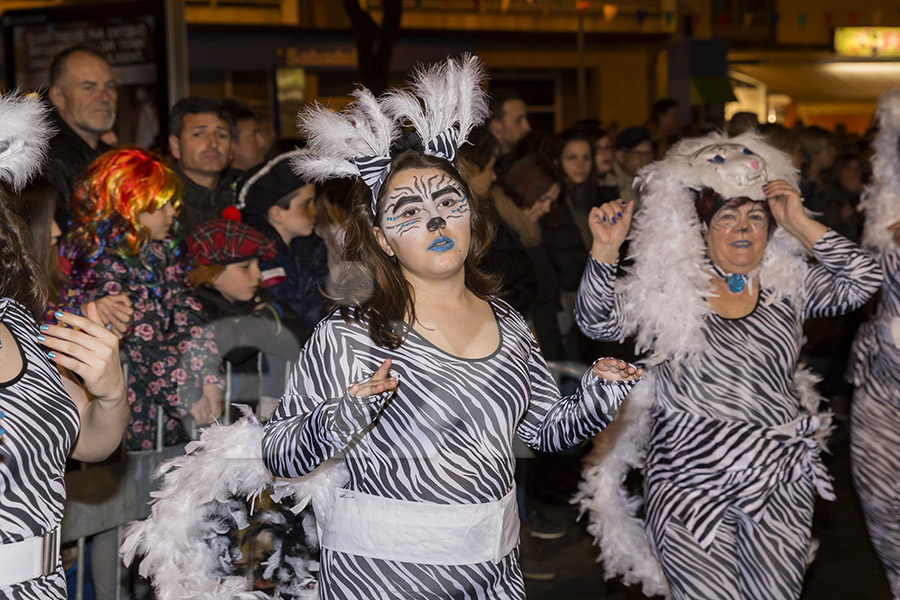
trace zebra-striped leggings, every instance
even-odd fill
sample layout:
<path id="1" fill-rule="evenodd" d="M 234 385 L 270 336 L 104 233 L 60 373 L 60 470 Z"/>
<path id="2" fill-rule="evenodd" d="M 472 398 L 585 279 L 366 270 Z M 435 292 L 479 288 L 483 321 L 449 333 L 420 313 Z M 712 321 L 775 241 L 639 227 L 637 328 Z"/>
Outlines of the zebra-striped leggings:
<path id="1" fill-rule="evenodd" d="M 885 570 L 894 599 L 900 599 L 900 409 L 898 405 L 898 391 L 894 386 L 884 384 L 872 378 L 856 389 L 853 400 L 851 418 L 851 463 L 855 489 L 862 505 L 869 535 Z"/>
<path id="2" fill-rule="evenodd" d="M 755 521 L 738 508 L 732 506 L 725 511 L 713 542 L 706 551 L 679 519 L 674 516 L 658 524 L 659 531 L 648 531 L 674 600 L 784 600 L 800 598 L 811 534 L 814 494 L 812 485 L 805 477 L 794 482 L 778 485 L 766 499 L 768 506 L 759 521 Z"/>

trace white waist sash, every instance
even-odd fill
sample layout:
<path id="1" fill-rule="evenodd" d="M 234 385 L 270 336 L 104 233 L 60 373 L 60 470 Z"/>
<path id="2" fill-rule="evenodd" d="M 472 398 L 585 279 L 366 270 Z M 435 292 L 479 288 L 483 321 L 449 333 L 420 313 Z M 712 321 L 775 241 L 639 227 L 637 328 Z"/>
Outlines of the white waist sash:
<path id="1" fill-rule="evenodd" d="M 475 504 L 441 504 L 390 499 L 345 489 L 332 489 L 328 497 L 314 505 L 321 546 L 334 551 L 392 561 L 439 565 L 464 565 L 490 561 L 496 563 L 510 553 L 518 543 L 519 523 L 514 486 L 503 498 L 494 502 Z"/>
<path id="2" fill-rule="evenodd" d="M 40 577 L 45 577 L 55 572 L 60 560 L 60 527 L 58 525 L 41 536 L 29 538 L 19 542 L 0 544 L 0 587 L 10 586 Z"/>

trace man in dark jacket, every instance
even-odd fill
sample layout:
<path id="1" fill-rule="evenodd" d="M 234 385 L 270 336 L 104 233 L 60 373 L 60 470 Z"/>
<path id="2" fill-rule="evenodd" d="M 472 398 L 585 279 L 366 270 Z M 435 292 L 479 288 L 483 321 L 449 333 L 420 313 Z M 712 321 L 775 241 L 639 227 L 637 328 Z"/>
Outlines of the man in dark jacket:
<path id="1" fill-rule="evenodd" d="M 110 132 L 116 120 L 117 90 L 115 77 L 106 59 L 94 50 L 85 46 L 73 46 L 59 53 L 53 60 L 50 67 L 50 84 L 48 96 L 56 111 L 53 116 L 53 124 L 57 131 L 50 144 L 45 176 L 59 193 L 57 220 L 61 227 L 66 228 L 70 215 L 70 208 L 76 180 L 83 170 L 96 158 L 112 147 L 100 138 L 105 133 Z"/>
<path id="2" fill-rule="evenodd" d="M 225 172 L 232 157 L 233 125 L 229 115 L 217 101 L 201 97 L 187 97 L 176 103 L 170 111 L 169 122 L 169 151 L 175 162 L 174 169 L 184 184 L 182 213 L 179 219 L 182 231 L 186 236 L 191 234 L 198 225 L 210 219 L 221 217 L 224 208 L 234 204 L 234 177 Z"/>

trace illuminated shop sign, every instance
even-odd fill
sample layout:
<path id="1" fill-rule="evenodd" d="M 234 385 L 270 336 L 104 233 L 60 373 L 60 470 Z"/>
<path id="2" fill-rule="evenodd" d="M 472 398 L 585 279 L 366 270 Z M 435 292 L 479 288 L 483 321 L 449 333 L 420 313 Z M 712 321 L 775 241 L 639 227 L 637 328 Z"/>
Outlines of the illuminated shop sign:
<path id="1" fill-rule="evenodd" d="M 900 57 L 900 27 L 840 27 L 835 29 L 834 40 L 834 45 L 836 53 L 842 56 L 853 57 Z"/>

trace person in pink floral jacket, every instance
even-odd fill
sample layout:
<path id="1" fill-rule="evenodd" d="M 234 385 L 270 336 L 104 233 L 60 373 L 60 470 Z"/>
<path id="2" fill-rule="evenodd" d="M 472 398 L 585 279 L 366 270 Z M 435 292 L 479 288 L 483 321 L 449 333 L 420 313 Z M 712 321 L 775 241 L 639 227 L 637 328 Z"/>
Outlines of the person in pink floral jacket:
<path id="1" fill-rule="evenodd" d="M 189 413 L 198 425 L 212 422 L 222 411 L 222 388 L 221 361 L 211 333 L 205 330 L 199 313 L 202 309 L 185 282 L 180 247 L 176 242 L 178 229 L 176 218 L 181 202 L 182 185 L 176 174 L 158 157 L 139 148 L 122 148 L 105 152 L 90 165 L 77 186 L 73 203 L 74 219 L 61 246 L 62 262 L 70 272 L 71 283 L 60 303 L 73 310 L 94 299 L 125 294 L 133 311 L 131 327 L 125 331 L 121 346 L 128 359 L 128 397 L 131 408 L 131 421 L 125 437 L 128 450 L 150 450 L 155 446 L 158 411 L 163 411 L 163 444 L 173 445 L 187 440 L 181 420 Z"/>

